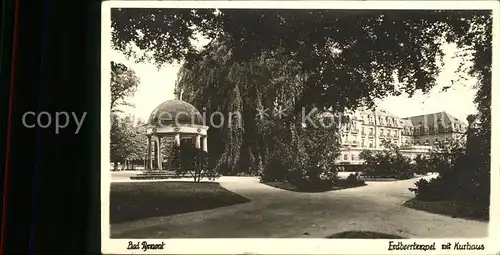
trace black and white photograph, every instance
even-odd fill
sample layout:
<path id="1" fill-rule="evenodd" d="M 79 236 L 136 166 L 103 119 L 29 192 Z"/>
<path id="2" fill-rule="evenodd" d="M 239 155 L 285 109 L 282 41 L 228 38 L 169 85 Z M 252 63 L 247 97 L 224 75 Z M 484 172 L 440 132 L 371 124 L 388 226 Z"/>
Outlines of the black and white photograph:
<path id="1" fill-rule="evenodd" d="M 107 254 L 389 254 L 494 254 L 500 252 L 499 233 L 492 226 L 499 223 L 498 161 L 491 157 L 498 146 L 492 98 L 497 92 L 491 84 L 500 82 L 493 72 L 498 68 L 499 3 L 495 1 L 342 1 L 251 1 L 106 1 L 102 7 L 101 171 L 102 251 Z"/>

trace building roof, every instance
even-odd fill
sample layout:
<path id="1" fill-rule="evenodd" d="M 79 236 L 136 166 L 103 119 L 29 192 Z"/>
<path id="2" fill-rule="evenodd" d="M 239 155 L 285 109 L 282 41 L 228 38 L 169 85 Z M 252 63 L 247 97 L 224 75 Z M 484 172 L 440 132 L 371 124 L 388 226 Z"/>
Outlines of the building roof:
<path id="1" fill-rule="evenodd" d="M 379 107 L 377 107 L 373 109 L 365 109 L 361 110 L 362 113 L 367 114 L 373 114 L 374 111 L 377 116 L 391 117 L 395 118 L 399 118 L 399 117 L 393 114 L 387 110 Z"/>
<path id="2" fill-rule="evenodd" d="M 402 127 L 412 127 L 413 125 L 411 121 L 412 120 L 406 119 L 400 119 L 400 123 Z"/>
<path id="3" fill-rule="evenodd" d="M 388 117 L 396 119 L 398 122 L 398 126 L 403 127 L 411 127 L 418 128 L 424 126 L 431 128 L 441 124 L 444 127 L 451 127 L 455 131 L 465 131 L 467 124 L 455 117 L 444 111 L 429 114 L 425 114 L 416 116 L 412 116 L 404 118 L 401 118 L 393 114 L 387 110 L 380 107 L 370 109 L 366 108 L 359 108 L 356 112 L 363 114 L 373 115 L 374 111 L 377 117 Z"/>
<path id="4" fill-rule="evenodd" d="M 413 126 L 417 127 L 420 126 L 435 126 L 439 125 L 448 126 L 455 124 L 466 125 L 465 123 L 454 117 L 444 111 L 440 112 L 428 114 L 415 116 L 404 118 L 405 120 L 409 120 Z"/>
<path id="5" fill-rule="evenodd" d="M 148 126 L 160 126 L 180 124 L 181 125 L 187 125 L 191 124 L 198 125 L 203 125 L 203 119 L 201 114 L 196 107 L 184 101 L 180 100 L 168 100 L 158 105 L 152 112 L 148 121 Z M 159 122 L 161 116 L 162 121 L 161 125 Z"/>

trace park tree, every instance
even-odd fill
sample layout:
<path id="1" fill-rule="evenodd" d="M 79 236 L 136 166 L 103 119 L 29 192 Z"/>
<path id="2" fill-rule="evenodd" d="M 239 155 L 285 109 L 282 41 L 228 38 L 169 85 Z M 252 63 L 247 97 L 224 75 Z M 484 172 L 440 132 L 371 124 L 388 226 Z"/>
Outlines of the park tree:
<path id="1" fill-rule="evenodd" d="M 110 153 L 110 158 L 116 171 L 119 162 L 129 168 L 130 168 L 130 162 L 144 158 L 146 151 L 146 138 L 144 130 L 144 127 L 137 125 L 132 116 L 121 116 L 116 114 L 112 114 L 113 121 L 111 122 Z"/>
<path id="2" fill-rule="evenodd" d="M 146 133 L 141 129 L 143 125 L 135 125 L 141 123 L 135 123 L 134 118 L 130 116 L 123 116 L 120 106 L 132 106 L 126 99 L 134 94 L 139 84 L 139 79 L 133 70 L 123 64 L 111 61 L 111 75 L 110 88 L 111 92 L 110 117 L 111 124 L 110 131 L 110 155 L 114 170 L 117 170 L 118 163 L 126 164 L 129 169 L 128 163 L 130 160 L 142 158 L 144 154 L 144 140 L 141 134 Z"/>
<path id="3" fill-rule="evenodd" d="M 200 54 L 194 52 L 192 37 L 199 34 L 214 40 L 224 37 L 237 62 L 244 62 L 265 52 L 276 52 L 282 49 L 281 54 L 291 56 L 299 63 L 303 73 L 309 74 L 307 90 L 301 98 L 304 104 L 310 104 L 312 96 L 316 105 L 329 105 L 349 106 L 403 91 L 412 94 L 417 88 L 425 92 L 435 85 L 435 79 L 440 70 L 438 59 L 443 56 L 441 45 L 447 42 L 456 43 L 475 62 L 470 71 L 479 76 L 486 77 L 491 61 L 491 13 L 487 11 L 386 11 L 296 10 L 198 10 L 176 9 L 114 9 L 112 13 L 113 35 L 113 45 L 127 55 L 142 61 L 148 60 L 160 65 L 175 60 L 199 60 Z M 139 56 L 128 46 L 132 42 L 140 49 L 148 53 L 149 58 Z"/>
<path id="4" fill-rule="evenodd" d="M 132 121 L 136 118 L 132 118 L 131 124 L 131 128 L 136 135 L 132 134 L 131 143 L 132 148 L 133 146 L 132 154 L 128 157 L 135 162 L 131 167 L 135 167 L 135 165 L 140 159 L 142 164 L 146 164 L 145 160 L 147 156 L 147 143 L 146 128 L 146 124 L 142 120 Z"/>
<path id="5" fill-rule="evenodd" d="M 110 107 L 112 112 L 121 111 L 117 108 L 120 106 L 134 106 L 126 101 L 127 97 L 132 96 L 136 91 L 140 81 L 136 74 L 134 70 L 131 69 L 120 63 L 112 62 L 111 63 L 111 103 Z"/>
<path id="6" fill-rule="evenodd" d="M 482 162 L 478 170 L 482 175 L 489 174 L 489 153 L 491 90 L 492 22 L 491 11 L 418 10 L 374 10 L 370 11 L 318 10 L 243 10 L 225 9 L 221 10 L 157 9 L 113 9 L 111 14 L 113 31 L 113 48 L 138 61 L 148 61 L 160 65 L 180 60 L 186 61 L 177 85 L 185 89 L 186 100 L 193 102 L 208 102 L 207 109 L 227 111 L 240 110 L 243 114 L 244 125 L 239 126 L 232 122 L 215 132 L 220 132 L 220 143 L 211 144 L 221 155 L 220 164 L 233 168 L 250 155 L 256 155 L 253 149 L 265 150 L 266 136 L 257 136 L 253 139 L 242 137 L 258 134 L 259 128 L 271 125 L 265 121 L 251 124 L 256 106 L 276 109 L 279 105 L 293 108 L 285 119 L 279 121 L 292 132 L 294 120 L 302 110 L 317 107 L 324 110 L 342 111 L 364 105 L 371 106 L 376 99 L 405 92 L 412 96 L 416 90 L 427 92 L 436 85 L 436 78 L 442 67 L 443 45 L 447 43 L 457 44 L 463 58 L 472 60 L 472 66 L 463 66 L 456 72 L 467 72 L 478 79 L 475 101 L 481 114 L 481 125 L 478 129 Z M 192 39 L 198 35 L 206 36 L 211 41 L 201 51 L 197 51 Z M 136 46 L 142 53 L 132 50 Z"/>

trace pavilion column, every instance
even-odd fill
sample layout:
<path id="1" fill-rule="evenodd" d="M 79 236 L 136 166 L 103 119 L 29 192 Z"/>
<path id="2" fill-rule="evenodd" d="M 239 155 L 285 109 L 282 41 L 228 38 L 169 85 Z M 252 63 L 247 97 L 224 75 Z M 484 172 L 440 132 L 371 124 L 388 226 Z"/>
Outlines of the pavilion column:
<path id="1" fill-rule="evenodd" d="M 198 149 L 202 148 L 201 147 L 201 142 L 200 144 L 201 136 L 199 135 L 198 134 L 195 138 L 195 147 Z"/>
<path id="2" fill-rule="evenodd" d="M 203 150 L 203 151 L 208 152 L 207 139 L 209 137 L 205 136 L 202 138 Z"/>
<path id="3" fill-rule="evenodd" d="M 159 170 L 162 170 L 162 161 L 161 144 L 161 137 L 159 136 L 156 137 L 157 157 L 157 166 Z"/>
<path id="4" fill-rule="evenodd" d="M 152 163 L 152 143 L 151 136 L 148 136 L 147 138 L 148 142 L 147 153 L 147 166 L 146 166 L 148 170 L 151 170 L 153 168 Z"/>
<path id="5" fill-rule="evenodd" d="M 175 144 L 176 146 L 180 146 L 180 134 L 175 134 L 174 139 L 175 137 Z"/>

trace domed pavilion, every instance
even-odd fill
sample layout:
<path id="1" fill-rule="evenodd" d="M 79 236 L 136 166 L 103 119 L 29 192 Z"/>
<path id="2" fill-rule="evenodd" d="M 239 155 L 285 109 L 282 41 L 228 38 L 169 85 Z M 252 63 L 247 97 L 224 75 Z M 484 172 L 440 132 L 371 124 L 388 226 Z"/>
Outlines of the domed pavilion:
<path id="1" fill-rule="evenodd" d="M 161 152 L 162 144 L 162 138 L 169 137 L 173 137 L 176 145 L 180 146 L 182 140 L 191 140 L 196 148 L 201 148 L 207 152 L 207 132 L 209 127 L 205 125 L 203 117 L 197 108 L 181 99 L 179 94 L 175 100 L 168 100 L 160 104 L 154 109 L 149 118 L 146 128 L 146 133 L 148 141 L 148 145 L 147 166 L 148 170 L 156 169 L 161 171 L 163 161 Z M 153 166 L 153 155 L 155 158 L 155 166 Z"/>

